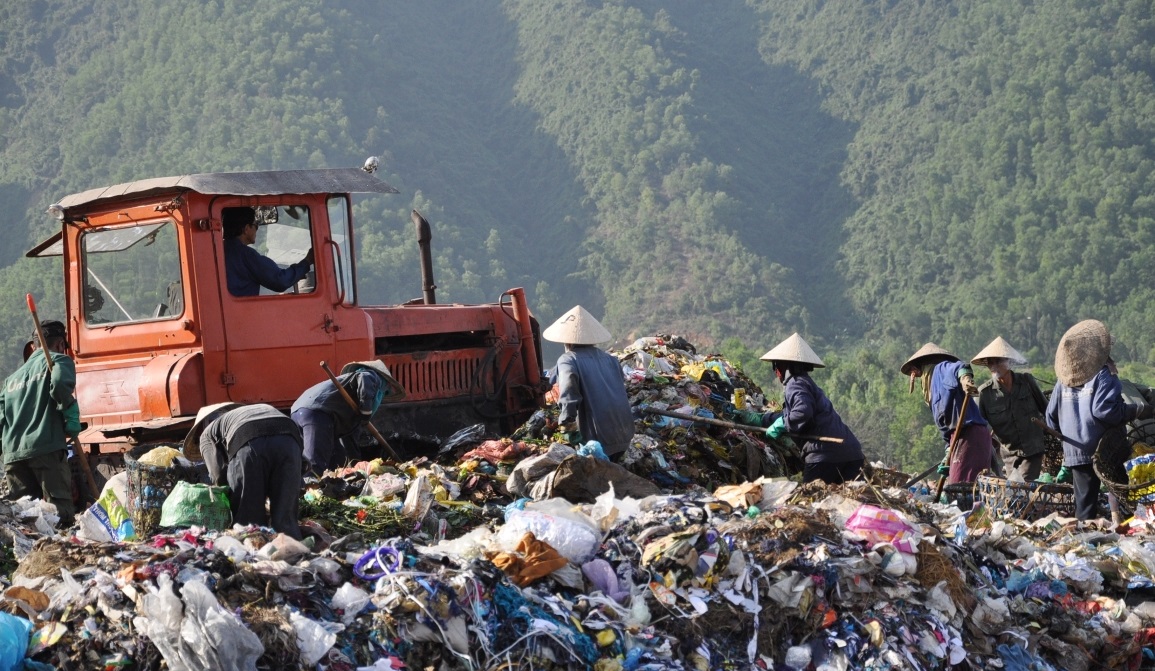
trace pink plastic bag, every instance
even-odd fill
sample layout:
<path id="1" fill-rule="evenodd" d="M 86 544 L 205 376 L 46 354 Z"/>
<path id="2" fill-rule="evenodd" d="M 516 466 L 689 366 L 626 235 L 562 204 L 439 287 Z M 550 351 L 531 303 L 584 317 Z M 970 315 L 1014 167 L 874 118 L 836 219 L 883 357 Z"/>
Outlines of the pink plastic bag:
<path id="1" fill-rule="evenodd" d="M 904 522 L 894 511 L 871 505 L 862 505 L 847 519 L 846 528 L 864 537 L 871 546 L 880 542 L 892 544 L 898 551 L 914 554 L 921 539 L 921 533 Z"/>

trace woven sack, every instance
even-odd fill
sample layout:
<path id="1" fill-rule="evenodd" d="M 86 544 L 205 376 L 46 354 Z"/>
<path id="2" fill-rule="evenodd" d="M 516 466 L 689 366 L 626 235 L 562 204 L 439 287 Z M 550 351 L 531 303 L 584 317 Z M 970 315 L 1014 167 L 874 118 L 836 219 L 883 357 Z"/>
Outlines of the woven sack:
<path id="1" fill-rule="evenodd" d="M 197 526 L 212 530 L 223 530 L 231 527 L 231 510 L 226 487 L 196 484 L 178 481 L 162 505 L 159 524 L 163 527 L 176 528 L 185 528 Z"/>

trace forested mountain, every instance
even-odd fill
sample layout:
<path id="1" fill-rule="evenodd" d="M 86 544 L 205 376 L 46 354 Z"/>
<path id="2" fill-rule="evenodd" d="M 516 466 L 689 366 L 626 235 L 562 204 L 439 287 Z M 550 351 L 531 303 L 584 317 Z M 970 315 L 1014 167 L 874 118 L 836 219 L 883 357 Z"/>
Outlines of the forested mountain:
<path id="1" fill-rule="evenodd" d="M 0 206 L 10 219 L 0 261 L 0 361 L 11 371 L 28 327 L 21 296 L 35 293 L 46 316 L 61 311 L 60 268 L 22 258 L 23 251 L 55 230 L 43 209 L 68 193 L 138 178 L 198 172 L 358 165 L 370 153 L 383 156 L 382 174 L 401 194 L 357 200 L 362 298 L 368 302 L 399 302 L 419 294 L 417 256 L 407 211 L 416 206 L 431 220 L 439 299 L 470 302 L 492 300 L 508 287 L 523 286 L 543 322 L 579 302 L 601 317 L 622 344 L 639 335 L 674 331 L 741 361 L 768 385 L 755 357 L 794 330 L 802 332 L 829 364 L 816 376 L 874 455 L 910 464 L 937 458 L 938 443 L 921 402 L 907 395 L 897 365 L 928 339 L 967 357 L 1001 334 L 1045 370 L 1062 331 L 1081 318 L 1103 318 L 1117 336 L 1119 355 L 1141 377 L 1155 361 L 1155 188 L 1153 60 L 1155 45 L 1151 2 L 1122 0 L 969 0 L 940 4 L 911 0 L 632 0 L 498 0 L 379 3 L 366 0 L 216 0 L 203 3 L 15 0 L 0 6 Z"/>

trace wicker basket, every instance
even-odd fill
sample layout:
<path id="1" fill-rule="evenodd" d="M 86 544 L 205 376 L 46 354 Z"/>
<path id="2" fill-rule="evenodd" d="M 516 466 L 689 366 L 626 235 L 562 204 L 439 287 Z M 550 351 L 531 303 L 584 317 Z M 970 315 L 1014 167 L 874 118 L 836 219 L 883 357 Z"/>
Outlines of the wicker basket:
<path id="1" fill-rule="evenodd" d="M 1041 466 L 1041 472 L 1049 474 L 1053 477 L 1057 475 L 1063 463 L 1064 458 L 1063 453 L 1063 448 L 1061 440 L 1049 434 L 1044 434 L 1044 447 L 1043 458 Z"/>
<path id="2" fill-rule="evenodd" d="M 1100 440 L 1092 461 L 1095 473 L 1115 498 L 1121 514 L 1130 517 L 1139 503 L 1155 502 L 1155 480 L 1141 483 L 1131 484 L 1123 463 L 1131 457 L 1132 441 L 1128 438 L 1120 439 L 1120 430 L 1107 431 Z"/>
<path id="3" fill-rule="evenodd" d="M 1074 491 L 1072 485 L 1034 482 L 1015 482 L 988 475 L 979 475 L 975 483 L 976 495 L 994 515 L 1017 517 L 1028 520 L 1036 520 L 1054 512 L 1067 517 L 1075 516 L 1075 504 Z"/>
<path id="4" fill-rule="evenodd" d="M 164 468 L 140 463 L 139 459 L 156 447 L 165 446 L 162 444 L 147 444 L 136 447 L 124 454 L 125 470 L 127 474 L 127 487 L 125 507 L 131 518 L 137 535 L 142 538 L 150 537 L 159 526 L 162 505 L 170 492 L 182 475 L 182 469 L 172 467 Z"/>

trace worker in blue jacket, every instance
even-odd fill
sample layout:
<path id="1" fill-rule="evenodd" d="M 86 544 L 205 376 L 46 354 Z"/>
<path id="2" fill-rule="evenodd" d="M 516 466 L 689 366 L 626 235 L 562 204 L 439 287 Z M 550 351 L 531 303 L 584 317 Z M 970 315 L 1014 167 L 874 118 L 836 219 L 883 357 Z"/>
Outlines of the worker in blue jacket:
<path id="1" fill-rule="evenodd" d="M 825 365 L 808 344 L 797 332 L 764 354 L 760 359 L 772 362 L 777 378 L 784 388 L 784 392 L 781 412 L 764 413 L 760 419 L 761 425 L 767 427 L 766 435 L 774 440 L 785 434 L 805 434 L 796 440 L 800 445 L 804 457 L 803 482 L 821 480 L 830 485 L 856 479 L 865 460 L 860 441 L 844 423 L 823 391 L 808 374 L 812 371 Z M 820 441 L 820 437 L 841 439 L 842 442 Z"/>
<path id="2" fill-rule="evenodd" d="M 991 468 L 993 455 L 992 437 L 989 426 L 976 403 L 970 399 L 978 394 L 971 366 L 932 342 L 928 342 L 901 366 L 900 371 L 909 377 L 912 392 L 915 379 L 921 379 L 923 400 L 931 408 L 934 421 L 945 442 L 946 454 L 939 470 L 949 484 L 974 482 L 979 474 Z M 954 439 L 960 413 L 964 413 L 961 430 Z M 951 440 L 956 440 L 952 454 Z"/>
<path id="3" fill-rule="evenodd" d="M 277 293 L 286 291 L 306 276 L 314 261 L 314 253 L 311 248 L 303 259 L 285 268 L 281 268 L 275 261 L 261 254 L 250 246 L 255 243 L 259 225 L 256 220 L 254 208 L 247 207 L 227 207 L 222 209 L 222 220 L 227 287 L 232 295 L 243 297 L 259 295 L 262 287 Z"/>
<path id="4" fill-rule="evenodd" d="M 351 406 L 331 380 L 322 381 L 304 391 L 291 408 L 291 418 L 301 429 L 304 447 L 304 459 L 307 470 L 318 477 L 327 470 L 343 466 L 346 461 L 347 450 L 342 441 L 351 436 L 361 423 L 369 420 L 384 400 L 399 400 L 405 396 L 405 390 L 380 360 L 348 363 L 336 379 L 357 404 L 357 409 Z"/>
<path id="5" fill-rule="evenodd" d="M 616 357 L 598 348 L 597 344 L 611 340 L 612 336 L 589 312 L 579 305 L 567 312 L 542 333 L 543 339 L 564 344 L 566 350 L 558 359 L 556 370 L 559 392 L 559 426 L 568 442 L 577 444 L 594 439 L 601 444 L 604 452 L 612 461 L 619 461 L 626 451 L 634 434 L 634 422 L 620 362 Z"/>
<path id="6" fill-rule="evenodd" d="M 1101 481 L 1094 468 L 1094 459 L 1097 448 L 1107 455 L 1118 455 L 1127 453 L 1124 425 L 1136 419 L 1145 419 L 1155 416 L 1155 406 L 1127 404 L 1122 393 L 1122 385 L 1109 366 L 1112 339 L 1106 326 L 1098 320 L 1084 320 L 1071 327 L 1061 339 L 1056 353 L 1054 368 L 1058 378 L 1045 413 L 1046 424 L 1063 435 L 1064 465 L 1072 472 L 1075 498 L 1076 517 L 1081 520 L 1098 519 Z M 1122 463 L 1113 465 L 1121 469 Z"/>

